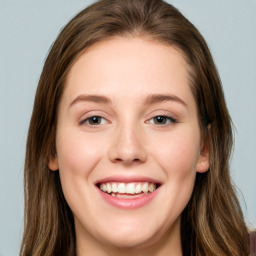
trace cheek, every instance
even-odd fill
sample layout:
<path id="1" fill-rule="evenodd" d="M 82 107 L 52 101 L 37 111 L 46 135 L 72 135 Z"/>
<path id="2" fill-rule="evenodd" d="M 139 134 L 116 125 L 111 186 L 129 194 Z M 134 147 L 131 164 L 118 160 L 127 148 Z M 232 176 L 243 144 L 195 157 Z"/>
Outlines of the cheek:
<path id="1" fill-rule="evenodd" d="M 183 210 L 187 204 L 191 196 L 194 186 L 195 179 L 196 175 L 196 166 L 199 155 L 200 144 L 199 133 L 189 131 L 185 131 L 187 132 L 178 133 L 171 135 L 164 140 L 160 148 L 153 153 L 156 160 L 158 164 L 165 173 L 166 186 L 163 185 L 164 193 L 169 198 L 166 201 L 166 205 L 167 211 L 171 212 L 175 211 L 176 215 L 180 215 Z"/>
<path id="2" fill-rule="evenodd" d="M 81 211 L 82 208 L 84 211 L 84 208 L 80 206 L 83 205 L 90 208 L 92 203 L 87 196 L 89 192 L 92 187 L 92 182 L 90 182 L 91 173 L 94 168 L 102 157 L 102 145 L 93 143 L 94 139 L 85 137 L 83 133 L 77 132 L 72 132 L 68 129 L 64 129 L 59 131 L 59 133 L 56 139 L 57 155 L 59 166 L 59 172 L 63 194 L 68 204 L 72 211 L 75 215 Z"/>
<path id="3" fill-rule="evenodd" d="M 76 132 L 75 134 L 71 132 L 67 129 L 68 130 L 62 130 L 57 137 L 56 143 L 57 151 L 57 155 L 59 166 L 59 172 L 61 183 L 62 189 L 65 197 L 71 209 L 76 211 L 77 206 L 83 204 L 83 200 L 88 200 L 82 196 L 90 189 L 91 184 L 90 179 L 90 175 L 92 171 L 99 161 L 102 154 L 102 147 L 96 144 L 92 145 L 90 139 L 85 137 L 82 133 Z"/>
<path id="4" fill-rule="evenodd" d="M 73 175 L 80 175 L 86 177 L 93 168 L 93 166 L 97 164 L 101 154 L 102 146 L 94 143 L 92 143 L 92 138 L 86 137 L 81 133 L 76 133 L 72 136 L 72 132 L 66 131 L 62 131 L 64 132 L 60 132 L 61 135 L 57 137 L 57 153 L 59 165 L 60 172 L 67 172 Z"/>
<path id="5" fill-rule="evenodd" d="M 195 172 L 196 165 L 199 157 L 200 149 L 200 139 L 199 133 L 188 131 L 183 131 L 185 132 L 172 134 L 161 141 L 163 142 L 160 147 L 158 142 L 155 141 L 155 145 L 158 144 L 158 147 L 154 146 L 155 149 L 154 152 L 155 157 L 166 173 L 166 175 L 173 175 L 182 177 L 184 175 L 190 175 L 191 172 Z"/>

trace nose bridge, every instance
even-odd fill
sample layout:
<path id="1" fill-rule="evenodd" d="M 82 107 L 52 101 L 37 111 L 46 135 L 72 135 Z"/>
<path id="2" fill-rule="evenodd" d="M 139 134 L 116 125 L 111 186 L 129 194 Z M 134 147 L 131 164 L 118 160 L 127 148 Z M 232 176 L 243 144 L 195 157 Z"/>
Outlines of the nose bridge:
<path id="1" fill-rule="evenodd" d="M 112 143 L 109 154 L 111 161 L 115 161 L 122 162 L 125 164 L 129 164 L 135 162 L 144 162 L 146 159 L 146 153 L 145 148 L 143 142 L 143 138 L 142 129 L 138 123 L 128 119 L 122 122 L 117 126 L 117 127 L 112 139 Z"/>

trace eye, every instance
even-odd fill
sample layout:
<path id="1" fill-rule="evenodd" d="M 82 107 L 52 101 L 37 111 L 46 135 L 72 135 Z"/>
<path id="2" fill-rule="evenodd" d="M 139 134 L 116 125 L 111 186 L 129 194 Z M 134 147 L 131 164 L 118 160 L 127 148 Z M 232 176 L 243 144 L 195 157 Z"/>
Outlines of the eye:
<path id="1" fill-rule="evenodd" d="M 177 121 L 177 120 L 171 117 L 166 116 L 162 115 L 158 115 L 160 116 L 156 116 L 150 119 L 149 122 L 150 123 L 158 125 L 166 125 L 172 123 L 176 123 Z"/>
<path id="2" fill-rule="evenodd" d="M 104 124 L 108 123 L 107 122 L 107 120 L 100 116 L 92 116 L 87 118 L 83 120 L 82 120 L 80 124 L 84 124 L 84 123 L 91 126 L 96 126 Z"/>

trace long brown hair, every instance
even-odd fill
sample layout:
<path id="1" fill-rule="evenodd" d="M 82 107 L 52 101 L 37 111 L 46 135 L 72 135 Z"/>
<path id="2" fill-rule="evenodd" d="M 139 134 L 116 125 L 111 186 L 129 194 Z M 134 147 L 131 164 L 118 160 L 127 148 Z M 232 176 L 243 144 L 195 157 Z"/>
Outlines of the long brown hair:
<path id="1" fill-rule="evenodd" d="M 249 243 L 247 230 L 239 203 L 230 180 L 229 169 L 229 161 L 233 141 L 231 120 L 225 102 L 220 80 L 212 57 L 205 41 L 196 28 L 174 7 L 160 0 L 101 0 L 82 11 L 67 24 L 54 43 L 46 60 L 37 89 L 27 142 L 25 168 L 25 226 L 20 255 L 27 256 L 76 255 L 76 247 L 73 216 L 63 196 L 58 172 L 51 172 L 48 167 L 48 160 L 56 154 L 55 147 L 56 124 L 58 105 L 64 88 L 67 75 L 73 64 L 86 49 L 95 43 L 114 36 L 132 37 L 141 36 L 149 36 L 163 43 L 177 48 L 182 52 L 187 62 L 190 73 L 190 84 L 197 106 L 202 138 L 210 153 L 210 168 L 208 172 L 201 174 L 197 174 L 194 190 L 191 199 L 182 214 L 181 229 L 183 255 L 233 255 L 249 255 Z"/>

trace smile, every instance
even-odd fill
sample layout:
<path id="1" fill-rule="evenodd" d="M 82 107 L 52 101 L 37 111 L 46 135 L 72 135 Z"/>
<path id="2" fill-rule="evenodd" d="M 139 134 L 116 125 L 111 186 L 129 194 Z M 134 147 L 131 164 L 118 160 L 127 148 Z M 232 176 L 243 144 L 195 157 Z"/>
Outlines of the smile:
<path id="1" fill-rule="evenodd" d="M 143 194 L 147 194 L 152 192 L 156 190 L 158 184 L 146 182 L 139 182 L 133 183 L 135 182 L 129 183 L 123 183 L 109 182 L 107 183 L 100 183 L 99 186 L 100 190 L 111 195 L 112 196 L 116 196 L 122 198 L 133 198 L 136 196 L 142 196 Z"/>
<path id="2" fill-rule="evenodd" d="M 104 200 L 109 204 L 118 208 L 125 209 L 136 209 L 144 206 L 151 202 L 155 197 L 158 193 L 159 188 L 161 184 L 150 181 L 139 181 L 133 182 L 125 181 L 127 182 L 117 181 L 103 181 L 98 183 L 97 182 L 97 187 L 100 194 Z"/>

